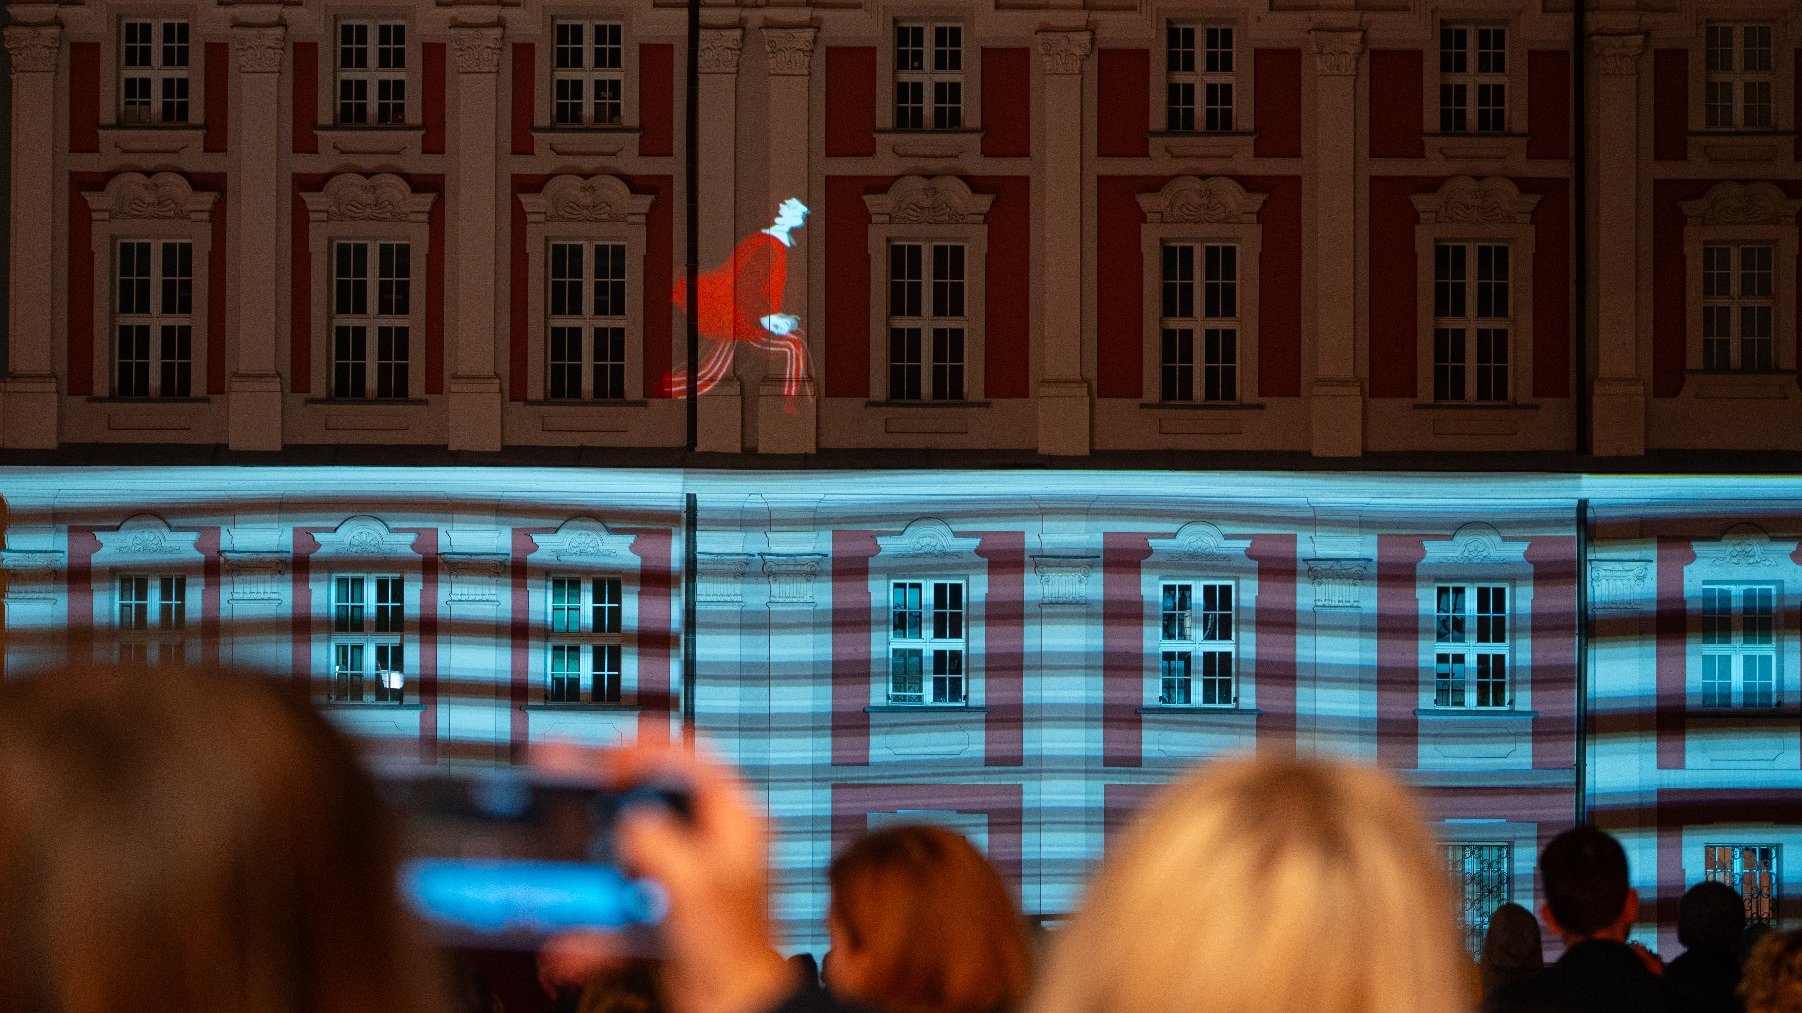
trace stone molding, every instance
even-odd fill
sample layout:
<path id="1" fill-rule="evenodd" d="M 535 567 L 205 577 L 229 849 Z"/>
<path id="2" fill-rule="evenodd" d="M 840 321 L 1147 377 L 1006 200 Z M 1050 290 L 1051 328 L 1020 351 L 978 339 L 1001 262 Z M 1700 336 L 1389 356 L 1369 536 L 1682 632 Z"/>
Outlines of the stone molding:
<path id="1" fill-rule="evenodd" d="M 700 74 L 736 74 L 743 42 L 743 28 L 715 28 L 702 30 L 700 34 L 700 44 L 697 56 L 697 68 Z"/>
<path id="2" fill-rule="evenodd" d="M 1055 31 L 1039 31 L 1036 36 L 1044 70 L 1047 75 L 1075 75 L 1080 74 L 1092 47 L 1092 33 L 1088 31 L 1060 32 Z"/>
<path id="3" fill-rule="evenodd" d="M 270 74 L 280 72 L 286 41 L 286 26 L 277 25 L 234 25 L 232 31 L 232 45 L 237 68 L 241 73 Z"/>
<path id="4" fill-rule="evenodd" d="M 1762 181 L 1747 183 L 1729 181 L 1716 184 L 1701 198 L 1680 203 L 1690 225 L 1696 226 L 1739 225 L 1793 225 L 1798 213 L 1802 211 L 1802 199 L 1790 199 L 1775 184 Z"/>
<path id="5" fill-rule="evenodd" d="M 594 175 L 587 178 L 565 174 L 549 180 L 539 194 L 523 194 L 519 197 L 531 223 L 560 222 L 643 224 L 655 196 L 632 194 L 624 182 L 611 175 Z"/>
<path id="6" fill-rule="evenodd" d="M 312 221 L 364 221 L 425 222 L 437 195 L 432 193 L 415 193 L 406 181 L 397 175 L 385 173 L 367 177 L 354 173 L 342 173 L 328 180 L 320 192 L 301 194 Z"/>
<path id="7" fill-rule="evenodd" d="M 502 48 L 503 28 L 498 25 L 453 25 L 451 32 L 455 67 L 458 73 L 474 73 L 493 74 L 497 72 Z"/>
<path id="8" fill-rule="evenodd" d="M 947 224 L 982 225 L 994 199 L 992 195 L 975 195 L 962 180 L 951 176 L 939 176 L 928 179 L 916 175 L 900 177 L 884 194 L 865 195 L 864 199 L 870 211 L 872 225 L 906 224 Z"/>
<path id="9" fill-rule="evenodd" d="M 1434 194 L 1417 194 L 1410 197 L 1424 225 L 1465 224 L 1530 224 L 1533 210 L 1541 199 L 1539 195 L 1523 195 L 1513 181 L 1497 175 L 1478 180 L 1469 176 L 1457 176 L 1447 180 Z"/>
<path id="10" fill-rule="evenodd" d="M 60 53 L 62 29 L 59 24 L 42 25 L 11 25 L 5 28 L 5 44 L 10 56 L 13 75 L 47 73 L 55 73 Z"/>
<path id="11" fill-rule="evenodd" d="M 1313 30 L 1308 33 L 1311 47 L 1316 59 L 1316 73 L 1320 76 L 1355 76 L 1358 69 L 1359 59 L 1364 49 L 1365 33 L 1360 30 Z"/>
<path id="12" fill-rule="evenodd" d="M 818 29 L 810 27 L 798 28 L 765 28 L 761 31 L 765 47 L 769 75 L 774 76 L 805 76 L 809 74 Z"/>
<path id="13" fill-rule="evenodd" d="M 1592 35 L 1590 41 L 1597 67 L 1601 74 L 1611 76 L 1632 75 L 1637 73 L 1639 58 L 1644 49 L 1646 37 L 1644 33 Z"/>
<path id="14" fill-rule="evenodd" d="M 194 191 L 184 176 L 171 172 L 160 172 L 151 177 L 134 171 L 115 175 L 100 192 L 83 192 L 94 221 L 153 220 L 206 222 L 218 197 L 216 193 Z"/>
<path id="15" fill-rule="evenodd" d="M 1236 181 L 1223 177 L 1211 177 L 1205 180 L 1192 176 L 1183 176 L 1172 180 L 1155 194 L 1139 194 L 1137 199 L 1150 224 L 1235 223 L 1254 224 L 1267 195 L 1249 193 Z"/>

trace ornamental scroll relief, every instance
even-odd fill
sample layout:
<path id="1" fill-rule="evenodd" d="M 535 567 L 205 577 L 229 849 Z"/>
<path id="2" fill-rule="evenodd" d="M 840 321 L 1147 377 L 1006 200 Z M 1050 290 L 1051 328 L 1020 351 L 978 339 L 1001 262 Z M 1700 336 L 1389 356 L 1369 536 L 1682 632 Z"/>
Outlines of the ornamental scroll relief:
<path id="1" fill-rule="evenodd" d="M 415 194 L 405 180 L 396 175 L 386 173 L 368 177 L 353 173 L 344 173 L 330 179 L 320 192 L 301 195 L 312 221 L 373 221 L 424 222 L 437 195 L 432 193 Z"/>
<path id="2" fill-rule="evenodd" d="M 113 176 L 103 191 L 83 193 L 95 221 L 122 220 L 207 221 L 218 194 L 209 192 L 196 192 L 182 175 L 171 172 L 160 172 L 151 177 L 134 171 Z"/>
<path id="3" fill-rule="evenodd" d="M 896 181 L 887 193 L 866 195 L 864 199 L 870 211 L 872 224 L 948 224 L 981 225 L 994 199 L 993 195 L 975 195 L 962 180 L 951 176 L 939 176 L 929 179 L 919 176 L 905 176 Z"/>
<path id="4" fill-rule="evenodd" d="M 585 178 L 572 175 L 561 175 L 548 182 L 539 194 L 524 194 L 519 197 L 531 223 L 538 224 L 545 222 L 624 223 L 642 224 L 655 198 L 651 195 L 634 195 L 617 176 L 597 175 Z"/>
<path id="5" fill-rule="evenodd" d="M 1213 177 L 1203 180 L 1193 176 L 1184 176 L 1171 180 L 1156 194 L 1141 194 L 1136 197 L 1150 224 L 1170 223 L 1185 224 L 1254 223 L 1268 195 L 1249 193 L 1234 180 L 1223 177 Z"/>

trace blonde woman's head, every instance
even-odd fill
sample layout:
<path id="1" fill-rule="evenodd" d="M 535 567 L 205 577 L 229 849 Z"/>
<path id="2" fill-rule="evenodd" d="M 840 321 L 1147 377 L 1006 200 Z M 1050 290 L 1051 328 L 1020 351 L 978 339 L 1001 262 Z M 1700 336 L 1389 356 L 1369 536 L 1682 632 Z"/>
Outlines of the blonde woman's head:
<path id="1" fill-rule="evenodd" d="M 1439 859 L 1415 807 L 1400 785 L 1374 769 L 1318 761 L 1242 759 L 1215 763 L 1190 774 L 1163 791 L 1114 845 L 1079 914 L 1060 933 L 1035 1013 L 1454 1013 L 1468 1005 L 1468 961 L 1457 941 Z"/>

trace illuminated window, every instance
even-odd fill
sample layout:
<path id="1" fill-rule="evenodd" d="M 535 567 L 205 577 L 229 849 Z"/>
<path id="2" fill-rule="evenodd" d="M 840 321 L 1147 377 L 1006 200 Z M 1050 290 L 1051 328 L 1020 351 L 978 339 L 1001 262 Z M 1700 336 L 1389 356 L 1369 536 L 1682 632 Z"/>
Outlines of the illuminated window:
<path id="1" fill-rule="evenodd" d="M 329 699 L 334 702 L 404 703 L 406 668 L 404 653 L 405 613 L 403 578 L 397 575 L 334 574 L 331 583 L 331 609 L 330 662 L 332 667 Z"/>
<path id="2" fill-rule="evenodd" d="M 128 125 L 178 125 L 189 123 L 190 24 L 185 21 L 128 20 L 123 23 L 120 68 L 120 123 Z"/>
<path id="3" fill-rule="evenodd" d="M 1162 246 L 1160 392 L 1161 402 L 1230 402 L 1237 399 L 1238 385 L 1239 340 L 1238 248 L 1235 244 L 1167 242 Z"/>
<path id="4" fill-rule="evenodd" d="M 403 242 L 338 241 L 333 244 L 330 397 L 344 399 L 403 399 L 409 396 L 411 309 L 410 244 Z"/>
<path id="5" fill-rule="evenodd" d="M 1779 895 L 1778 868 L 1779 846 L 1772 844 L 1708 844 L 1704 846 L 1704 875 L 1706 880 L 1724 883 L 1740 894 L 1744 901 L 1747 925 L 1763 925 L 1776 928 L 1779 920 L 1778 901 Z"/>
<path id="6" fill-rule="evenodd" d="M 1710 584 L 1704 585 L 1701 592 L 1701 706 L 1709 708 L 1772 708 L 1779 704 L 1779 678 L 1776 636 L 1777 588 L 1771 584 Z"/>
<path id="7" fill-rule="evenodd" d="M 117 578 L 117 625 L 119 662 L 123 664 L 175 664 L 185 660 L 187 592 L 186 577 L 179 575 L 126 574 Z"/>
<path id="8" fill-rule="evenodd" d="M 963 30 L 961 24 L 942 22 L 908 22 L 895 25 L 894 66 L 894 128 L 904 130 L 954 130 L 963 128 Z"/>
<path id="9" fill-rule="evenodd" d="M 407 26 L 400 22 L 343 21 L 338 24 L 336 85 L 337 89 L 337 123 L 341 125 L 397 125 L 407 123 Z"/>
<path id="10" fill-rule="evenodd" d="M 558 125 L 620 125 L 623 121 L 624 69 L 623 27 L 620 23 L 560 20 L 554 23 L 552 82 L 553 122 Z"/>
<path id="11" fill-rule="evenodd" d="M 1766 371 L 1775 368 L 1774 341 L 1775 290 L 1773 282 L 1776 251 L 1772 244 L 1704 243 L 1702 247 L 1702 369 L 1714 372 L 1741 371 Z"/>
<path id="12" fill-rule="evenodd" d="M 547 396 L 552 399 L 620 400 L 626 397 L 626 348 L 629 323 L 627 308 L 627 245 L 622 242 L 585 243 L 555 240 L 549 244 L 548 352 Z"/>
<path id="13" fill-rule="evenodd" d="M 1510 248 L 1506 243 L 1466 242 L 1439 242 L 1434 245 L 1433 400 L 1440 402 L 1502 402 L 1510 400 L 1510 347 L 1511 343 Z"/>
<path id="14" fill-rule="evenodd" d="M 127 239 L 116 243 L 116 282 L 113 318 L 114 348 L 113 395 L 132 398 L 185 397 L 193 395 L 194 321 L 194 245 L 188 240 Z"/>
<path id="15" fill-rule="evenodd" d="M 1758 24 L 1709 23 L 1705 29 L 1704 123 L 1706 127 L 1720 129 L 1768 130 L 1773 128 L 1774 95 L 1773 30 L 1772 25 Z"/>
<path id="16" fill-rule="evenodd" d="M 1440 28 L 1439 130 L 1443 133 L 1502 133 L 1507 131 L 1508 52 L 1506 27 L 1491 25 L 1447 24 Z"/>
<path id="17" fill-rule="evenodd" d="M 1234 587 L 1231 582 L 1163 582 L 1160 594 L 1160 678 L 1158 702 L 1165 705 L 1194 705 L 1230 707 L 1236 705 Z"/>
<path id="18" fill-rule="evenodd" d="M 965 655 L 965 582 L 954 580 L 892 581 L 890 602 L 889 673 L 888 702 L 897 704 L 962 705 L 966 702 Z"/>
<path id="19" fill-rule="evenodd" d="M 1166 130 L 1226 132 L 1235 130 L 1235 73 L 1234 28 L 1226 26 L 1172 25 L 1166 30 Z"/>
<path id="20" fill-rule="evenodd" d="M 1480 955 L 1489 920 L 1497 908 L 1511 901 L 1511 843 L 1463 843 L 1443 845 L 1448 880 L 1459 893 L 1458 899 L 1461 935 L 1468 952 L 1474 957 Z"/>
<path id="21" fill-rule="evenodd" d="M 621 578 L 556 576 L 549 579 L 545 700 L 549 703 L 616 703 L 621 700 L 623 603 Z"/>
<path id="22" fill-rule="evenodd" d="M 1511 706 L 1508 672 L 1509 652 L 1509 589 L 1503 585 L 1452 585 L 1440 584 L 1435 589 L 1434 680 L 1434 706 L 1456 708 L 1503 708 Z"/>
<path id="23" fill-rule="evenodd" d="M 966 398 L 965 370 L 968 323 L 965 294 L 966 247 L 960 243 L 922 242 L 894 242 L 889 245 L 889 399 L 896 401 L 960 401 Z"/>

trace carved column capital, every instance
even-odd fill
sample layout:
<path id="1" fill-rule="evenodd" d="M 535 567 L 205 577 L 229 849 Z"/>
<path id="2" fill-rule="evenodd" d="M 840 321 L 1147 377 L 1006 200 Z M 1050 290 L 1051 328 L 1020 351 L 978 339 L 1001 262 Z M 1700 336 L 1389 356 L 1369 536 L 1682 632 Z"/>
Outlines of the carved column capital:
<path id="1" fill-rule="evenodd" d="M 497 72 L 501 53 L 503 29 L 497 25 L 472 26 L 466 25 L 453 25 L 451 33 L 455 66 L 458 73 L 478 73 L 493 74 Z"/>
<path id="2" fill-rule="evenodd" d="M 1315 55 L 1317 74 L 1324 76 L 1356 76 L 1359 60 L 1364 48 L 1365 34 L 1362 30 L 1313 30 L 1309 32 L 1311 48 Z"/>
<path id="3" fill-rule="evenodd" d="M 762 571 L 769 581 L 769 604 L 773 607 L 783 605 L 811 605 L 814 601 L 814 583 L 826 557 L 819 554 L 786 555 L 762 554 Z"/>
<path id="4" fill-rule="evenodd" d="M 232 44 L 237 67 L 241 73 L 253 74 L 276 73 L 280 71 L 285 47 L 286 28 L 282 24 L 270 25 L 234 25 L 232 29 Z"/>
<path id="5" fill-rule="evenodd" d="M 43 25 L 12 25 L 5 28 L 5 44 L 10 55 L 13 74 L 54 73 L 59 57 L 62 28 L 57 24 Z"/>
<path id="6" fill-rule="evenodd" d="M 1087 31 L 1062 32 L 1054 31 L 1042 31 L 1036 33 L 1045 73 L 1052 75 L 1075 75 L 1081 73 L 1092 43 L 1092 33 Z"/>
<path id="7" fill-rule="evenodd" d="M 1604 75 L 1632 75 L 1637 73 L 1639 57 L 1644 49 L 1646 36 L 1642 33 L 1598 35 L 1591 36 L 1590 43 L 1600 73 Z"/>
<path id="8" fill-rule="evenodd" d="M 736 74 L 743 40 L 743 28 L 702 29 L 697 57 L 698 71 L 702 74 Z"/>
<path id="9" fill-rule="evenodd" d="M 805 76 L 809 74 L 811 59 L 815 44 L 817 29 L 810 27 L 797 28 L 764 28 L 762 32 L 768 63 L 768 73 L 773 76 Z"/>

